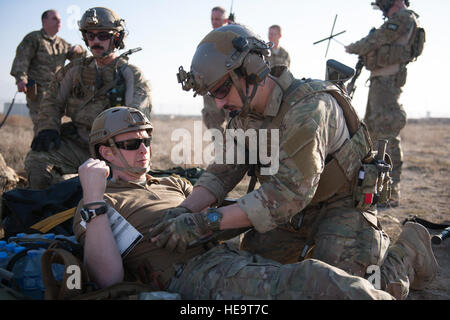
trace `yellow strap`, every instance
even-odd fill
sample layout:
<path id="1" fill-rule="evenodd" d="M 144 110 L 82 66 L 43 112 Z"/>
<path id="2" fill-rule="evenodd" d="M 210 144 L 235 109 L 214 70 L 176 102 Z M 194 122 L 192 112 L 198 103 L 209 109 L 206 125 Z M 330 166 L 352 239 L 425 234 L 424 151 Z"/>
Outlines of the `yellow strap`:
<path id="1" fill-rule="evenodd" d="M 76 207 L 73 207 L 73 208 L 60 212 L 45 219 L 40 221 L 32 226 L 30 227 L 33 229 L 38 230 L 43 233 L 47 232 L 56 226 L 68 220 L 73 217 L 75 213 Z"/>

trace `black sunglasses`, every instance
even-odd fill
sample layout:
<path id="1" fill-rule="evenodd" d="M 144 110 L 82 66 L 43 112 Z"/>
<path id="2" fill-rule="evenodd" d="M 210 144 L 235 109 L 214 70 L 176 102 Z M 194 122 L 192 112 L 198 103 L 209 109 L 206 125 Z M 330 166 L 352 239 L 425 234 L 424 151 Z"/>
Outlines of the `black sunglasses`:
<path id="1" fill-rule="evenodd" d="M 226 81 L 213 92 L 210 92 L 209 95 L 214 98 L 218 99 L 222 99 L 226 97 L 229 93 L 231 89 L 233 83 L 231 78 L 229 77 Z"/>
<path id="2" fill-rule="evenodd" d="M 143 138 L 141 139 L 133 139 L 121 141 L 115 141 L 116 146 L 121 149 L 128 150 L 137 150 L 140 146 L 142 143 L 146 146 L 144 147 L 149 147 L 151 143 L 151 138 Z"/>
<path id="3" fill-rule="evenodd" d="M 86 32 L 86 36 L 88 40 L 93 41 L 96 37 L 101 41 L 103 41 L 111 39 L 113 35 L 113 33 L 111 33 L 103 31 L 103 32 L 96 33 L 90 32 Z"/>

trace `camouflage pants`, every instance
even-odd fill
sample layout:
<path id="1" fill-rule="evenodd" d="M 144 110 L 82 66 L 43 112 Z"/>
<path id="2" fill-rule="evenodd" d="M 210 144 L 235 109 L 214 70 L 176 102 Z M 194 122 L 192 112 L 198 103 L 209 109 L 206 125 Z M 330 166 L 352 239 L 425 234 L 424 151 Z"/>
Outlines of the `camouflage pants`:
<path id="1" fill-rule="evenodd" d="M 37 98 L 32 100 L 27 97 L 27 106 L 29 110 L 29 114 L 33 124 L 34 137 L 35 136 L 37 135 L 38 116 L 40 107 L 40 103 L 42 99 L 42 93 L 39 93 L 37 97 L 35 97 Z"/>
<path id="2" fill-rule="evenodd" d="M 239 250 L 232 246 L 224 244 L 210 250 L 205 253 L 190 260 L 183 268 L 179 275 L 172 278 L 167 291 L 179 293 L 183 299 L 394 299 L 391 295 L 383 291 L 375 289 L 371 283 L 360 277 L 351 276 L 344 271 L 314 259 L 309 259 L 299 263 L 285 265 Z"/>
<path id="3" fill-rule="evenodd" d="M 227 117 L 226 112 L 222 109 L 218 109 L 216 104 L 214 98 L 208 96 L 204 96 L 204 107 L 201 112 L 202 112 L 202 116 L 203 122 L 208 129 L 212 129 L 212 128 L 216 129 L 223 130 L 226 123 Z"/>
<path id="4" fill-rule="evenodd" d="M 25 169 L 27 173 L 29 187 L 32 189 L 44 189 L 53 184 L 64 180 L 71 177 L 78 172 L 78 167 L 90 157 L 88 145 L 82 141 L 80 137 L 72 130 L 67 130 L 61 129 L 61 145 L 59 149 L 46 152 L 39 152 L 31 150 L 27 155 L 25 161 Z"/>
<path id="5" fill-rule="evenodd" d="M 401 87 L 406 83 L 406 68 L 394 75 L 388 76 L 382 76 L 371 78 L 371 81 L 366 111 L 364 121 L 367 125 L 369 132 L 374 143 L 380 139 L 384 139 L 388 140 L 388 144 L 387 151 L 390 155 L 393 163 L 393 170 L 391 174 L 393 181 L 392 189 L 394 198 L 398 197 L 403 160 L 400 133 L 405 126 L 407 121 L 407 116 L 403 106 L 399 104 L 399 99 L 402 92 Z"/>
<path id="6" fill-rule="evenodd" d="M 327 209 L 319 221 L 315 222 L 316 217 L 320 214 L 316 208 L 306 208 L 302 214 L 302 222 L 298 232 L 291 228 L 280 227 L 265 233 L 260 233 L 255 230 L 250 230 L 244 236 L 241 243 L 241 249 L 284 264 L 297 262 L 313 229 L 313 224 L 317 223 L 316 231 L 313 238 L 314 244 L 310 257 L 342 269 L 353 275 L 363 277 L 366 273 L 367 267 L 371 265 L 381 265 L 390 242 L 389 237 L 376 223 L 376 216 L 372 215 L 372 224 L 360 212 L 351 207 L 351 200 L 349 199 L 344 202 L 348 206 L 341 206 Z"/>

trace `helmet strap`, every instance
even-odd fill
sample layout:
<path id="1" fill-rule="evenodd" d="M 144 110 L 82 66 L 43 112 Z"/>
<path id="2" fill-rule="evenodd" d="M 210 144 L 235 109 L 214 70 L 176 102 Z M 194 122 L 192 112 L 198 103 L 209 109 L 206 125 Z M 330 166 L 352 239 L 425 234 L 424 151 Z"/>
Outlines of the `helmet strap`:
<path id="1" fill-rule="evenodd" d="M 248 84 L 246 80 L 246 90 L 245 95 L 242 87 L 238 77 L 234 71 L 229 74 L 232 80 L 232 81 L 238 92 L 240 97 L 243 104 L 243 108 L 242 109 L 239 113 L 240 115 L 244 116 L 248 114 L 251 108 L 250 107 L 251 102 L 255 95 L 257 90 L 258 85 L 259 84 L 255 83 L 250 96 L 248 94 L 248 88 L 249 90 Z"/>
<path id="2" fill-rule="evenodd" d="M 150 168 L 131 167 L 126 160 L 120 150 L 116 145 L 113 139 L 109 137 L 108 141 L 114 155 L 118 155 L 119 158 L 124 166 L 125 167 L 119 167 L 115 165 L 108 162 L 108 165 L 113 169 L 120 171 L 125 171 L 132 176 L 136 177 L 137 178 L 148 171 L 149 169 Z"/>

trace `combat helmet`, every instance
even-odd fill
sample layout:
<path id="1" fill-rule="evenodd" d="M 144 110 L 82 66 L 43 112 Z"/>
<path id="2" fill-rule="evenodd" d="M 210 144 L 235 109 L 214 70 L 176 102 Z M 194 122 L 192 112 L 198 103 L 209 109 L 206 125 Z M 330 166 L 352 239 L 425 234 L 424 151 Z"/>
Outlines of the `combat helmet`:
<path id="1" fill-rule="evenodd" d="M 118 155 L 125 167 L 126 168 L 120 168 L 113 166 L 115 169 L 128 171 L 138 173 L 142 173 L 142 168 L 131 168 L 126 161 L 114 141 L 113 137 L 123 133 L 144 130 L 151 136 L 153 128 L 152 124 L 142 112 L 134 108 L 120 106 L 107 109 L 100 113 L 93 122 L 89 138 L 89 144 L 90 152 L 92 157 L 102 159 L 99 153 L 99 148 L 102 144 L 112 148 L 112 152 Z"/>
<path id="2" fill-rule="evenodd" d="M 178 81 L 186 91 L 193 90 L 195 95 L 205 95 L 215 86 L 229 74 L 233 83 L 236 87 L 243 102 L 244 106 L 250 102 L 254 95 L 257 85 L 263 81 L 269 74 L 270 70 L 269 64 L 265 58 L 269 56 L 272 43 L 267 43 L 247 27 L 239 24 L 233 24 L 220 27 L 207 34 L 197 47 L 193 58 L 191 64 L 190 72 L 186 72 L 181 66 L 177 75 Z M 242 89 L 237 75 L 242 76 L 246 81 L 247 89 L 249 84 L 254 84 L 254 91 L 249 98 L 248 91 Z"/>
<path id="3" fill-rule="evenodd" d="M 394 4 L 396 0 L 376 0 L 376 1 L 371 3 L 372 6 L 376 9 L 378 9 L 382 11 L 384 16 L 386 17 L 389 10 Z M 404 0 L 405 5 L 408 7 L 409 7 L 409 0 Z"/>
<path id="4" fill-rule="evenodd" d="M 109 30 L 114 32 L 115 34 L 112 42 L 115 48 L 122 49 L 125 47 L 124 40 L 126 36 L 125 31 L 125 20 L 120 18 L 115 12 L 110 9 L 103 7 L 95 7 L 87 10 L 78 22 L 79 28 L 83 36 L 86 46 L 88 46 L 88 44 L 86 36 L 86 32 L 90 30 Z"/>

